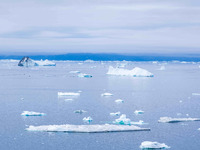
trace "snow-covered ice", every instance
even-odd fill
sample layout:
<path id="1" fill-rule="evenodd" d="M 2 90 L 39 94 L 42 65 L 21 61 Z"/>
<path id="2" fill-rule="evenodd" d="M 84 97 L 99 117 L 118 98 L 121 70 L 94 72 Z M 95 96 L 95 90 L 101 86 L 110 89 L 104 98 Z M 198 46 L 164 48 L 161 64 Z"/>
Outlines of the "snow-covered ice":
<path id="1" fill-rule="evenodd" d="M 24 112 L 20 114 L 23 116 L 43 116 L 47 114 L 38 112 L 31 111 L 22 111 Z"/>
<path id="2" fill-rule="evenodd" d="M 133 112 L 137 115 L 142 114 L 144 114 L 144 111 L 140 110 L 137 110 Z"/>
<path id="3" fill-rule="evenodd" d="M 92 75 L 83 73 L 81 73 L 77 75 L 79 76 L 77 77 L 86 78 L 92 78 Z"/>
<path id="4" fill-rule="evenodd" d="M 165 123 L 175 123 L 179 122 L 192 121 L 200 121 L 200 118 L 178 118 L 164 117 L 160 117 L 160 121 L 159 119 L 158 122 Z"/>
<path id="5" fill-rule="evenodd" d="M 121 114 L 118 110 L 118 112 L 112 113 L 109 114 L 112 116 L 119 116 Z"/>
<path id="6" fill-rule="evenodd" d="M 93 120 L 90 116 L 89 117 L 85 117 L 84 116 L 83 121 L 89 123 L 93 121 Z"/>
<path id="7" fill-rule="evenodd" d="M 108 124 L 98 125 L 74 125 L 67 124 L 63 125 L 52 125 L 34 126 L 30 126 L 27 128 L 25 129 L 28 131 L 36 131 L 53 132 L 70 132 L 87 133 L 93 133 L 110 132 L 123 132 L 128 131 L 126 132 L 135 131 L 150 131 L 150 129 L 148 128 L 141 128 L 137 126 L 132 126 L 126 125 L 120 126 L 122 125 L 112 125 Z"/>
<path id="8" fill-rule="evenodd" d="M 150 72 L 144 69 L 137 67 L 136 67 L 131 70 L 126 69 L 114 68 L 111 66 L 110 66 L 108 71 L 107 74 L 110 75 L 115 75 L 126 76 L 141 77 L 153 77 L 153 74 Z"/>
<path id="9" fill-rule="evenodd" d="M 82 110 L 75 110 L 74 113 L 78 113 L 81 114 L 86 112 L 88 111 Z"/>
<path id="10" fill-rule="evenodd" d="M 113 96 L 113 94 L 111 93 L 102 93 L 101 96 Z"/>
<path id="11" fill-rule="evenodd" d="M 141 143 L 140 148 L 143 149 L 166 149 L 171 148 L 164 143 L 162 143 L 147 141 L 145 141 Z"/>
<path id="12" fill-rule="evenodd" d="M 81 93 L 69 92 L 58 92 L 58 96 L 79 96 L 80 94 Z"/>
<path id="13" fill-rule="evenodd" d="M 44 60 L 36 61 L 35 62 L 38 67 L 39 66 L 56 66 L 56 63 L 53 62 L 46 59 L 47 60 L 42 61 Z"/>
<path id="14" fill-rule="evenodd" d="M 124 100 L 120 99 L 118 99 L 114 101 L 118 104 L 123 103 L 124 103 Z"/>

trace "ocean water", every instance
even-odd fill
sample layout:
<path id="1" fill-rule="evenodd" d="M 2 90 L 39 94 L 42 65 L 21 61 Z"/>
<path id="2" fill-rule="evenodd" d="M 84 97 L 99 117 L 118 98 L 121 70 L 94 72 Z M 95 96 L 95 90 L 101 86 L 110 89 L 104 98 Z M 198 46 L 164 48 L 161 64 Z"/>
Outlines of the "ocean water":
<path id="1" fill-rule="evenodd" d="M 124 69 L 131 69 L 134 67 L 140 67 L 146 69 L 154 74 L 153 78 L 137 77 L 115 76 L 106 75 L 109 66 L 116 66 L 120 63 L 125 62 L 102 62 L 98 61 L 92 62 L 62 61 L 56 61 L 57 66 L 47 67 L 17 67 L 17 61 L 0 60 L 0 150 L 52 150 L 110 150 L 139 150 L 140 144 L 144 141 L 155 141 L 167 144 L 173 150 L 199 150 L 200 146 L 200 131 L 196 130 L 200 127 L 200 122 L 158 123 L 159 117 L 200 117 L 200 96 L 193 96 L 192 93 L 200 93 L 200 72 L 199 63 L 161 62 L 156 63 L 148 62 L 128 62 Z M 92 124 L 99 124 L 112 123 L 117 117 L 110 116 L 109 113 L 119 111 L 125 115 L 133 121 L 137 121 L 142 120 L 149 124 L 140 126 L 150 128 L 150 131 L 100 133 L 84 133 L 40 132 L 32 132 L 24 130 L 30 125 L 34 125 L 73 124 L 77 125 L 88 124 L 81 121 L 85 117 L 91 116 L 93 120 Z M 64 98 L 59 98 L 57 92 L 77 92 L 82 91 L 80 96 L 75 98 L 73 96 L 74 101 L 65 101 Z M 45 116 L 24 117 L 20 115 L 24 110 L 31 111 L 42 112 L 48 114 Z M 92 74 L 93 78 L 80 78 L 75 74 L 71 74 L 68 72 L 78 70 L 84 73 Z M 100 97 L 103 92 L 109 92 L 115 95 L 111 97 Z M 88 112 L 76 115 L 73 111 L 78 109 L 82 109 Z M 144 115 L 135 115 L 133 111 L 142 109 L 144 111 Z M 116 104 L 115 100 L 120 98 L 124 100 L 124 104 Z M 165 70 L 158 70 L 163 65 L 165 66 Z M 176 114 L 181 112 L 181 116 Z"/>

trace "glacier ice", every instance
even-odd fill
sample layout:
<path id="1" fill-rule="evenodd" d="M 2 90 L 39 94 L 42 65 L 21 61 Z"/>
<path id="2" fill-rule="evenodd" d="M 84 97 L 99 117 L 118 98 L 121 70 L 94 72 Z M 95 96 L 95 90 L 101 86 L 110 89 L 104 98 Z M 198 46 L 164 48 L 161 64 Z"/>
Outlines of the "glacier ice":
<path id="1" fill-rule="evenodd" d="M 142 114 L 144 114 L 144 111 L 140 110 L 137 110 L 133 112 L 137 115 Z"/>
<path id="2" fill-rule="evenodd" d="M 158 122 L 165 123 L 175 123 L 179 122 L 192 121 L 200 121 L 200 118 L 178 118 L 164 117 L 160 117 L 160 121 L 159 119 Z"/>
<path id="3" fill-rule="evenodd" d="M 75 110 L 74 113 L 78 113 L 81 114 L 86 112 L 88 111 L 82 110 Z"/>
<path id="4" fill-rule="evenodd" d="M 58 96 L 79 96 L 80 94 L 81 93 L 68 92 L 58 92 Z"/>
<path id="5" fill-rule="evenodd" d="M 166 149 L 171 148 L 164 143 L 153 142 L 149 141 L 145 141 L 141 143 L 140 148 L 145 150 L 146 149 Z"/>
<path id="6" fill-rule="evenodd" d="M 78 74 L 78 77 L 85 78 L 91 78 L 92 76 L 93 75 L 82 73 Z"/>
<path id="7" fill-rule="evenodd" d="M 31 111 L 22 111 L 24 112 L 20 114 L 23 116 L 43 116 L 47 114 L 38 112 Z"/>
<path id="8" fill-rule="evenodd" d="M 113 94 L 109 93 L 102 93 L 101 96 L 113 96 Z"/>
<path id="9" fill-rule="evenodd" d="M 89 117 L 85 117 L 84 116 L 83 121 L 89 123 L 93 121 L 93 120 L 90 116 Z"/>
<path id="10" fill-rule="evenodd" d="M 123 103 L 124 103 L 124 100 L 120 99 L 118 99 L 114 101 L 118 104 Z"/>
<path id="11" fill-rule="evenodd" d="M 114 120 L 116 121 L 112 122 L 116 124 L 127 125 L 131 125 L 131 121 L 128 117 L 127 119 L 125 114 L 123 114 L 117 119 Z"/>
<path id="12" fill-rule="evenodd" d="M 27 128 L 25 129 L 28 131 L 35 131 L 52 132 L 70 132 L 87 133 L 93 133 L 110 132 L 123 132 L 128 131 L 126 132 L 135 131 L 150 131 L 150 129 L 148 128 L 142 128 L 137 126 L 133 126 L 123 125 L 124 126 L 118 125 L 105 124 L 101 125 L 74 125 L 66 124 L 64 125 L 50 125 L 34 126 L 30 126 Z"/>
<path id="13" fill-rule="evenodd" d="M 111 116 L 119 116 L 121 113 L 119 111 L 115 113 L 110 113 Z"/>
<path id="14" fill-rule="evenodd" d="M 36 66 L 56 66 L 56 63 L 53 62 L 46 59 L 47 60 L 42 61 L 44 60 L 36 61 L 35 60 Z"/>
<path id="15" fill-rule="evenodd" d="M 109 69 L 107 73 L 109 75 L 115 75 L 126 76 L 141 77 L 153 77 L 153 74 L 150 72 L 144 69 L 137 67 L 133 68 L 135 69 L 130 70 L 126 69 L 114 68 L 111 66 L 109 66 Z"/>

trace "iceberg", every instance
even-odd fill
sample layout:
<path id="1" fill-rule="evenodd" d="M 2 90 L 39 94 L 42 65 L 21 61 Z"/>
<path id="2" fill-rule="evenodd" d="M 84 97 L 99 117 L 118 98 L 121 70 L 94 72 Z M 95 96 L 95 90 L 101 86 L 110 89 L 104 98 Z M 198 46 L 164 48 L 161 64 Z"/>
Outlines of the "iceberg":
<path id="1" fill-rule="evenodd" d="M 43 116 L 47 114 L 38 112 L 31 111 L 22 111 L 24 112 L 20 114 L 23 116 Z"/>
<path id="2" fill-rule="evenodd" d="M 30 126 L 27 128 L 25 129 L 28 131 L 35 131 L 52 132 L 67 132 L 84 133 L 94 133 L 111 132 L 122 132 L 139 131 L 150 131 L 150 129 L 148 128 L 142 128 L 137 126 L 133 126 L 123 125 L 124 126 L 118 125 L 105 124 L 101 125 L 74 125 L 66 124 L 64 125 L 50 125 L 34 126 Z"/>
<path id="3" fill-rule="evenodd" d="M 134 113 L 137 115 L 142 114 L 144 114 L 144 111 L 140 110 L 136 110 Z"/>
<path id="4" fill-rule="evenodd" d="M 160 117 L 160 121 L 159 119 L 158 122 L 165 123 L 175 123 L 180 122 L 193 121 L 200 121 L 200 118 L 178 118 L 164 117 Z"/>
<path id="5" fill-rule="evenodd" d="M 110 66 L 108 71 L 107 74 L 110 75 L 115 75 L 126 76 L 141 77 L 153 77 L 153 74 L 150 72 L 144 69 L 137 67 L 133 68 L 135 69 L 130 70 L 117 68 L 112 68 L 114 67 Z"/>
<path id="6" fill-rule="evenodd" d="M 68 92 L 58 92 L 58 96 L 79 96 L 80 94 L 81 93 Z"/>
<path id="7" fill-rule="evenodd" d="M 80 73 L 79 75 L 78 73 L 78 77 L 85 78 L 91 78 L 93 76 L 89 74 Z"/>
<path id="8" fill-rule="evenodd" d="M 122 114 L 118 119 L 114 119 L 116 120 L 112 123 L 123 125 L 131 125 L 131 121 L 128 117 L 127 119 L 125 114 Z"/>
<path id="9" fill-rule="evenodd" d="M 84 116 L 83 121 L 89 123 L 93 121 L 93 120 L 90 116 L 89 117 L 85 117 Z"/>
<path id="10" fill-rule="evenodd" d="M 81 114 L 86 112 L 88 111 L 82 110 L 75 110 L 74 113 L 78 113 Z"/>
<path id="11" fill-rule="evenodd" d="M 46 59 L 47 60 L 42 61 L 44 60 L 39 61 L 35 61 L 37 67 L 38 66 L 56 66 L 56 63 L 53 62 Z"/>
<path id="12" fill-rule="evenodd" d="M 144 150 L 147 149 L 166 149 L 171 148 L 164 143 L 162 143 L 147 141 L 145 141 L 141 143 L 140 148 Z"/>
<path id="13" fill-rule="evenodd" d="M 109 93 L 102 93 L 101 96 L 113 96 L 113 94 Z"/>
<path id="14" fill-rule="evenodd" d="M 121 113 L 119 111 L 115 113 L 110 113 L 111 116 L 119 116 Z"/>
<path id="15" fill-rule="evenodd" d="M 118 99 L 114 101 L 118 104 L 123 103 L 124 103 L 124 100 L 120 99 Z"/>
<path id="16" fill-rule="evenodd" d="M 18 64 L 18 66 L 25 66 L 26 67 L 37 66 L 37 63 L 33 60 L 28 57 L 23 57 Z"/>

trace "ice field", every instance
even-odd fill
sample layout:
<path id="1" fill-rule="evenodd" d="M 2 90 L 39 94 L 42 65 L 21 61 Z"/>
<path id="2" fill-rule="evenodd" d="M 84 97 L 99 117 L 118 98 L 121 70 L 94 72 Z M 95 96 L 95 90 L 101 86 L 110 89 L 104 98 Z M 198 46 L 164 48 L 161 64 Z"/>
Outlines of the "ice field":
<path id="1" fill-rule="evenodd" d="M 77 150 L 137 150 L 151 146 L 151 147 L 170 148 L 170 150 L 199 150 L 200 144 L 200 121 L 198 121 L 200 117 L 200 63 L 192 62 L 181 62 L 177 61 L 167 62 L 144 62 L 112 61 L 103 62 L 99 61 L 54 61 L 48 64 L 57 64 L 52 66 L 45 66 L 19 67 L 18 64 L 19 60 L 0 60 L 0 150 L 7 150 Z M 135 131 L 133 130 L 145 129 L 141 131 Z"/>

